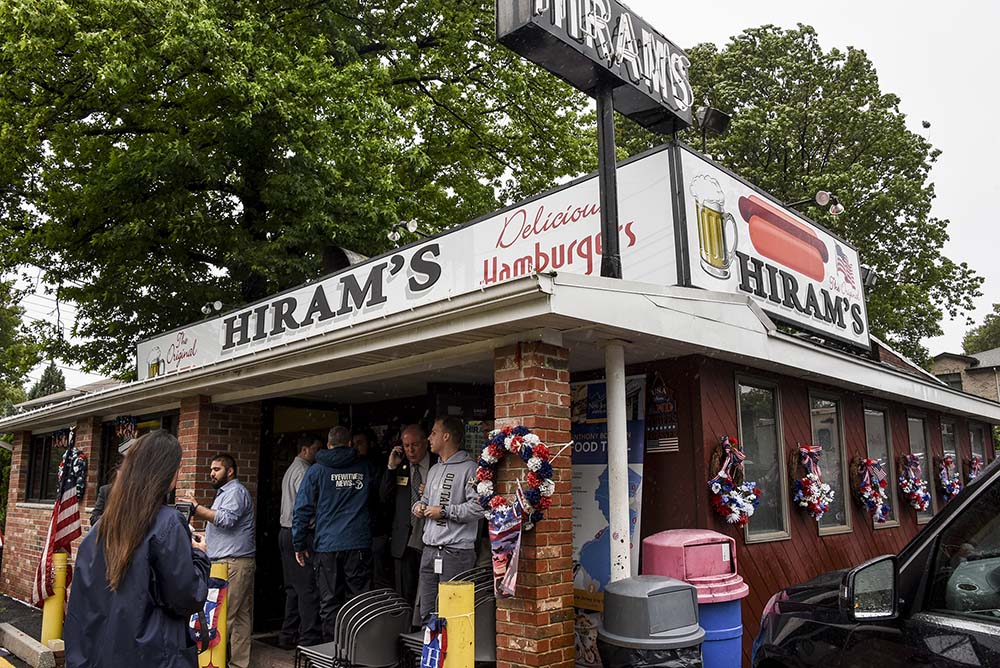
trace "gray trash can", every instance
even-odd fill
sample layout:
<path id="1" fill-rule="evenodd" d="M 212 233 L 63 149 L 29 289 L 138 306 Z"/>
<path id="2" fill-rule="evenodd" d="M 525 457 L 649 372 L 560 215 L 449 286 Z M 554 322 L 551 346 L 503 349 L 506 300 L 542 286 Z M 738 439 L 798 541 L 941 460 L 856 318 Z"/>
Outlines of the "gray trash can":
<path id="1" fill-rule="evenodd" d="M 655 667 L 678 668 L 702 668 L 701 645 L 706 633 L 698 624 L 697 590 L 690 584 L 668 577 L 643 575 L 608 584 L 604 593 L 604 609 L 598 633 L 598 648 L 604 668 L 638 668 Z"/>

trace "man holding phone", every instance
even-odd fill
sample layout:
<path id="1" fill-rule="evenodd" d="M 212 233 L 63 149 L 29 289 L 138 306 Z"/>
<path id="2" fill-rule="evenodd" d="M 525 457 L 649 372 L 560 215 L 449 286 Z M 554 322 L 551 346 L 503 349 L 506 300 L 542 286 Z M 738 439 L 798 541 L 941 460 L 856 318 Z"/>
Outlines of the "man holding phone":
<path id="1" fill-rule="evenodd" d="M 420 562 L 424 545 L 422 538 L 424 519 L 411 513 L 412 506 L 420 500 L 431 467 L 438 459 L 428 452 L 428 441 L 424 429 L 418 423 L 405 426 L 400 435 L 401 443 L 395 446 L 389 456 L 386 475 L 381 478 L 379 493 L 382 504 L 391 503 L 394 511 L 390 539 L 390 552 L 394 561 L 396 591 L 412 606 L 416 602 Z"/>

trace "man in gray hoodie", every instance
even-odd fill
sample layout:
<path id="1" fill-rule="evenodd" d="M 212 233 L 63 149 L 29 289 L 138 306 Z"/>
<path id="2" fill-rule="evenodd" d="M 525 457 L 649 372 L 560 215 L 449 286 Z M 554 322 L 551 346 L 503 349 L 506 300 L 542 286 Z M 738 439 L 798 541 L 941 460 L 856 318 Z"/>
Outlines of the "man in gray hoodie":
<path id="1" fill-rule="evenodd" d="M 441 417 L 435 422 L 429 437 L 430 450 L 439 457 L 439 461 L 429 471 L 421 499 L 413 505 L 412 512 L 416 517 L 425 519 L 423 534 L 424 548 L 421 559 L 419 581 L 420 612 L 423 622 L 436 610 L 438 582 L 450 580 L 455 575 L 473 567 L 476 561 L 475 546 L 483 513 L 478 501 L 475 476 L 477 464 L 462 447 L 465 431 L 463 422 L 456 417 Z"/>

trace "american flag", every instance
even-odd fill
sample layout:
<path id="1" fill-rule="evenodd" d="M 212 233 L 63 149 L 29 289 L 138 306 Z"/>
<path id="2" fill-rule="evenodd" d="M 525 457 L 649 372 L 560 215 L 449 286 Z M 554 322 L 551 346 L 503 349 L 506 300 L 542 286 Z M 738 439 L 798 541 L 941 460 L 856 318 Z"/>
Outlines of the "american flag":
<path id="1" fill-rule="evenodd" d="M 82 489 L 86 476 L 86 456 L 75 447 L 75 430 L 70 430 L 68 437 L 67 448 L 59 468 L 58 483 L 58 490 L 43 553 L 37 568 L 32 593 L 32 603 L 37 606 L 41 606 L 45 599 L 53 595 L 54 574 L 53 561 L 53 553 L 61 549 L 71 553 L 71 542 L 82 535 L 78 491 L 78 487 Z M 66 586 L 70 585 L 71 569 L 67 563 Z"/>
<path id="2" fill-rule="evenodd" d="M 853 267 L 848 258 L 840 246 L 837 244 L 835 245 L 837 270 L 839 274 L 843 275 L 845 281 L 853 287 L 857 287 L 854 275 Z"/>

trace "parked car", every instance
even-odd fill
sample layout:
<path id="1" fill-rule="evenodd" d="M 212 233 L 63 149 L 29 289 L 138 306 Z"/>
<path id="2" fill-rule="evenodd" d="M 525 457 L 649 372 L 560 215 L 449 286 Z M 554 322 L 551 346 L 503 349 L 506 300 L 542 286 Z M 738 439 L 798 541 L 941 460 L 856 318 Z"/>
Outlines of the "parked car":
<path id="1" fill-rule="evenodd" d="M 896 666 L 987 667 L 1000 668 L 1000 464 L 995 460 L 915 536 L 898 555 L 884 555 L 848 570 L 824 574 L 808 582 L 779 591 L 766 604 L 753 650 L 753 668 L 792 668 L 810 666 L 891 668 Z"/>

